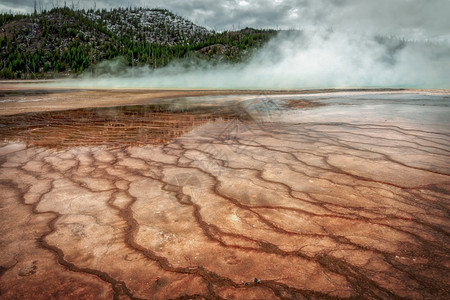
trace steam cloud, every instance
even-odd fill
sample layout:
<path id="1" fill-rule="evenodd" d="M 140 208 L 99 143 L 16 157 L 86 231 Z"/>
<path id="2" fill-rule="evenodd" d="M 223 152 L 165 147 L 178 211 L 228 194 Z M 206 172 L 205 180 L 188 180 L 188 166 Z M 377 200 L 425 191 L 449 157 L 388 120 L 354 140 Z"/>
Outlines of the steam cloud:
<path id="1" fill-rule="evenodd" d="M 100 64 L 99 69 L 104 75 L 94 77 L 88 73 L 79 80 L 62 82 L 66 85 L 78 85 L 86 87 L 137 87 L 160 88 L 212 88 L 235 89 L 291 89 L 314 88 L 365 87 L 439 88 L 450 88 L 450 47 L 448 43 L 415 42 L 389 37 L 377 37 L 323 30 L 304 32 L 294 31 L 282 32 L 254 54 L 248 62 L 238 65 L 205 65 L 194 67 L 188 67 L 182 62 L 173 63 L 164 68 L 153 70 L 146 67 L 134 68 L 126 67 L 118 60 Z"/>
<path id="2" fill-rule="evenodd" d="M 206 64 L 192 68 L 187 67 L 184 62 L 173 63 L 165 68 L 154 70 L 147 68 L 128 68 L 118 60 L 102 63 L 98 68 L 104 75 L 93 77 L 87 73 L 78 80 L 57 83 L 71 86 L 117 87 L 203 88 L 262 89 L 295 88 L 370 87 L 450 88 L 450 19 L 447 14 L 450 9 L 450 0 L 275 0 L 219 0 L 168 0 L 164 1 L 148 0 L 137 0 L 132 3 L 137 6 L 166 8 L 201 25 L 220 30 L 231 30 L 235 25 L 239 28 L 246 27 L 266 28 L 303 29 L 299 32 L 281 33 L 244 64 L 215 66 Z M 3 0 L 0 8 L 33 9 L 34 0 Z M 123 0 L 99 0 L 95 2 L 97 8 L 123 6 Z M 44 8 L 49 8 L 59 1 L 43 0 L 37 2 Z M 93 1 L 73 1 L 83 8 L 93 7 Z M 407 41 L 389 36 L 405 37 Z M 335 29 L 330 31 L 325 28 Z"/>

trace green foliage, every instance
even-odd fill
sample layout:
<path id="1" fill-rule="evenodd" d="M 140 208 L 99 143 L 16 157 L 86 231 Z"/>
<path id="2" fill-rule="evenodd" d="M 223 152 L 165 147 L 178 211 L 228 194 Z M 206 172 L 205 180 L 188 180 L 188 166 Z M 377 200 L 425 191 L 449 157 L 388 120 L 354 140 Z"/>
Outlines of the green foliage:
<path id="1" fill-rule="evenodd" d="M 215 63 L 236 63 L 245 60 L 253 50 L 261 46 L 277 33 L 273 30 L 257 30 L 247 28 L 241 31 L 216 33 L 204 29 L 193 36 L 187 36 L 176 24 L 164 23 L 145 27 L 135 18 L 131 25 L 135 27 L 114 34 L 105 24 L 105 20 L 110 20 L 110 24 L 123 24 L 121 14 L 127 12 L 137 13 L 140 9 L 90 10 L 74 10 L 64 7 L 33 15 L 22 15 L 0 14 L 0 61 L 1 65 L 0 78 L 32 78 L 58 76 L 65 74 L 79 74 L 87 70 L 93 73 L 102 61 L 123 57 L 128 65 L 133 67 L 145 65 L 155 68 L 163 67 L 175 60 L 183 59 L 188 62 L 195 62 L 201 60 L 209 60 Z M 159 13 L 168 20 L 181 18 L 166 10 L 155 9 L 150 11 Z M 172 42 L 149 41 L 147 37 L 149 33 L 166 38 Z"/>
<path id="2" fill-rule="evenodd" d="M 3 25 L 11 22 L 14 21 L 20 20 L 26 17 L 25 15 L 19 14 L 15 14 L 1 13 L 0 16 L 0 26 L 4 26 Z"/>

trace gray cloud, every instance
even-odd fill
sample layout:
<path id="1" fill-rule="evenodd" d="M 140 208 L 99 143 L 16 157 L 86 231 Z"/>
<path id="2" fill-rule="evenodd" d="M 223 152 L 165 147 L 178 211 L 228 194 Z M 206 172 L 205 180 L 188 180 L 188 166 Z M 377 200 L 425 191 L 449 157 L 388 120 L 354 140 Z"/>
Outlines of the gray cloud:
<path id="1" fill-rule="evenodd" d="M 137 6 L 166 8 L 201 25 L 218 30 L 228 30 L 248 27 L 263 28 L 271 28 L 296 29 L 315 27 L 349 31 L 401 36 L 411 39 L 432 39 L 443 38 L 448 40 L 450 35 L 450 19 L 448 15 L 450 8 L 449 0 L 347 0 L 224 0 L 220 1 L 212 0 L 167 0 L 163 1 L 149 0 L 128 1 L 118 0 L 102 0 L 98 1 L 84 0 L 67 1 L 59 0 L 37 0 L 38 7 L 49 9 L 55 6 L 71 5 L 81 8 L 92 8 L 95 2 L 96 8 L 110 8 L 122 6 Z M 2 11 L 10 9 L 19 12 L 29 12 L 33 10 L 34 0 L 2 0 L 0 7 Z"/>
<path id="2" fill-rule="evenodd" d="M 243 0 L 187 0 L 148 1 L 140 0 L 127 5 L 166 8 L 201 25 L 218 30 L 249 27 L 265 28 L 278 26 L 285 29 L 303 29 L 303 33 L 286 36 L 281 34 L 261 49 L 245 64 L 226 66 L 205 66 L 194 69 L 175 63 L 159 70 L 151 70 L 145 67 L 129 69 L 119 66 L 122 71 L 118 77 L 102 76 L 85 80 L 71 81 L 65 85 L 135 87 L 211 88 L 268 88 L 368 87 L 450 88 L 450 19 L 446 15 L 450 8 L 450 0 L 261 0 L 257 1 Z M 1 5 L 23 10 L 33 6 L 34 0 L 19 1 L 4 0 Z M 115 7 L 119 0 L 95 2 L 97 7 Z M 88 1 L 73 2 L 81 8 L 92 8 L 94 2 Z M 56 1 L 37 1 L 48 8 L 55 5 Z M 120 61 L 103 63 L 105 68 L 112 68 Z"/>

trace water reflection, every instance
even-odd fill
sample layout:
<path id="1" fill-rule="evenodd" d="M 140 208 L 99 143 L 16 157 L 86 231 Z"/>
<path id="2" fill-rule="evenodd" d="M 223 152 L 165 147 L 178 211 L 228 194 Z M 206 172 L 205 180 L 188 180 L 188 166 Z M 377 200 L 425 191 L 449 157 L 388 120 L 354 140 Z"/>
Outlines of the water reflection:
<path id="1" fill-rule="evenodd" d="M 0 116 L 0 139 L 7 141 L 17 141 L 24 142 L 29 146 L 42 146 L 54 148 L 77 146 L 102 145 L 115 147 L 120 146 L 139 145 L 155 143 L 165 143 L 191 130 L 196 126 L 219 119 L 229 120 L 246 118 L 239 106 L 229 104 L 222 106 L 203 104 L 198 104 L 189 105 L 182 101 L 174 101 L 160 104 L 115 107 L 105 108 L 94 108 L 47 112 L 29 113 L 7 116 Z"/>

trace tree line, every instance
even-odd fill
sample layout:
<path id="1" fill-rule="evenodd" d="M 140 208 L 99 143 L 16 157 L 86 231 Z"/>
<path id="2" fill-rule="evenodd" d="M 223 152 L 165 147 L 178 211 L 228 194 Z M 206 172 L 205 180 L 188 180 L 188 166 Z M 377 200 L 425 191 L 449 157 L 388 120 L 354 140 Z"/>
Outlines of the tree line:
<path id="1" fill-rule="evenodd" d="M 142 31 L 115 33 L 108 29 L 103 17 L 120 15 L 125 10 L 118 10 L 113 13 L 102 10 L 95 11 L 100 17 L 96 20 L 87 17 L 93 11 L 75 10 L 65 7 L 44 11 L 40 14 L 24 15 L 0 14 L 0 78 L 15 79 L 19 78 L 26 79 L 57 77 L 70 74 L 75 75 L 84 72 L 95 72 L 98 64 L 103 61 L 123 57 L 129 66 L 148 66 L 152 68 L 159 68 L 165 66 L 174 60 L 184 59 L 193 62 L 201 60 L 208 60 L 217 63 L 237 63 L 246 59 L 254 49 L 260 47 L 276 34 L 276 30 L 266 30 L 246 29 L 238 31 L 214 32 L 196 37 L 181 37 L 176 43 L 167 44 L 148 41 Z M 137 7 L 134 11 L 140 11 Z"/>

